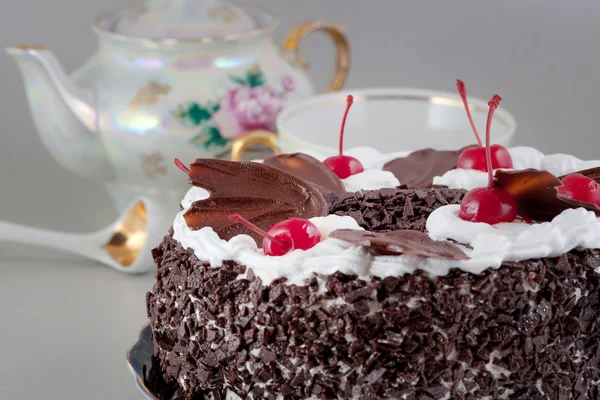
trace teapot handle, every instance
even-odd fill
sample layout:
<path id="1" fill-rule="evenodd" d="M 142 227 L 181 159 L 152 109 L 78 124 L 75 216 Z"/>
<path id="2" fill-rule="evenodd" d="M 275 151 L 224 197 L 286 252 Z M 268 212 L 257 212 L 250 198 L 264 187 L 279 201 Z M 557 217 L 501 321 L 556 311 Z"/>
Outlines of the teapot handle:
<path id="1" fill-rule="evenodd" d="M 241 161 L 244 152 L 250 148 L 259 145 L 264 145 L 271 149 L 275 154 L 279 154 L 280 152 L 278 141 L 278 136 L 273 132 L 266 130 L 252 130 L 245 133 L 232 141 L 231 154 L 231 161 Z"/>
<path id="2" fill-rule="evenodd" d="M 342 88 L 347 78 L 350 63 L 349 58 L 349 44 L 345 33 L 345 29 L 343 25 L 325 21 L 306 21 L 299 24 L 290 31 L 285 39 L 282 47 L 284 52 L 293 52 L 295 56 L 295 62 L 303 68 L 308 68 L 308 62 L 299 54 L 299 46 L 301 41 L 310 34 L 316 31 L 324 31 L 331 37 L 335 45 L 337 54 L 336 70 L 332 81 L 327 91 L 336 91 Z"/>

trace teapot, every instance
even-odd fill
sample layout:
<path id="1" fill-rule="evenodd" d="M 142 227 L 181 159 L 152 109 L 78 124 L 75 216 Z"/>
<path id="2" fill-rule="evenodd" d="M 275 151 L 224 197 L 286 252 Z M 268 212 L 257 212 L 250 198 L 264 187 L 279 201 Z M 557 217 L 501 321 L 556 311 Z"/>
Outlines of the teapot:
<path id="1" fill-rule="evenodd" d="M 99 39 L 96 53 L 68 77 L 51 51 L 42 46 L 22 45 L 9 47 L 5 50 L 17 63 L 21 70 L 34 123 L 44 145 L 59 163 L 70 171 L 103 181 L 117 209 L 122 212 L 135 197 L 148 196 L 171 208 L 177 207 L 187 188 L 186 181 L 171 161 L 176 157 L 189 162 L 198 157 L 225 158 L 230 156 L 232 142 L 247 131 L 273 128 L 275 118 L 287 100 L 313 94 L 315 90 L 306 73 L 307 62 L 299 53 L 299 45 L 303 38 L 315 31 L 324 31 L 333 39 L 336 49 L 336 71 L 328 90 L 338 90 L 343 86 L 349 67 L 349 45 L 342 25 L 325 21 L 305 21 L 290 31 L 280 49 L 273 43 L 272 34 L 279 21 L 279 16 L 262 6 L 236 1 L 214 0 L 151 0 L 141 6 L 103 14 L 94 21 L 93 29 Z"/>

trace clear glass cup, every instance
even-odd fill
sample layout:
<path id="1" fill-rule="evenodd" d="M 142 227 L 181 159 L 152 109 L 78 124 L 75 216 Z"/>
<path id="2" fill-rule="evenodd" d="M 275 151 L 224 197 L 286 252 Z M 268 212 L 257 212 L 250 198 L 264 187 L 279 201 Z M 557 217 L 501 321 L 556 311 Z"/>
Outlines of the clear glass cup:
<path id="1" fill-rule="evenodd" d="M 353 147 L 364 146 L 372 147 L 384 153 L 419 150 L 428 147 L 444 150 L 455 150 L 476 142 L 465 111 L 463 103 L 458 94 L 420 89 L 398 88 L 350 90 L 320 95 L 297 101 L 286 106 L 276 120 L 280 151 L 286 153 L 307 149 L 327 154 L 337 152 L 340 127 L 348 93 L 354 95 L 354 104 L 348 116 L 343 146 L 348 149 Z M 509 147 L 514 137 L 517 125 L 514 116 L 500 107 L 494 114 L 491 130 L 491 142 Z M 487 102 L 470 96 L 468 100 L 475 124 L 483 140 L 485 140 L 485 129 L 488 111 Z"/>

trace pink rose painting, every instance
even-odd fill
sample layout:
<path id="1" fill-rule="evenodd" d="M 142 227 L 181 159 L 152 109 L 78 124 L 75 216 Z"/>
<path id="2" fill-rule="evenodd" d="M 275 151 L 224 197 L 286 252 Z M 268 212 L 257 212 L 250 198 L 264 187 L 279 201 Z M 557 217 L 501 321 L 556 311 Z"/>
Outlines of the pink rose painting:
<path id="1" fill-rule="evenodd" d="M 273 130 L 275 118 L 282 108 L 285 95 L 294 90 L 294 82 L 290 75 L 286 75 L 281 78 L 281 85 L 284 90 L 280 92 L 265 85 L 264 75 L 257 65 L 247 70 L 244 77 L 230 76 L 230 79 L 238 85 L 230 89 L 216 102 L 209 102 L 203 105 L 194 102 L 178 107 L 173 114 L 185 124 L 194 128 L 200 128 L 200 132 L 190 139 L 190 143 L 207 149 L 220 150 L 231 141 L 249 130 L 258 129 Z"/>
<path id="2" fill-rule="evenodd" d="M 248 85 L 244 85 L 232 89 L 223 97 L 219 103 L 220 107 L 212 116 L 211 122 L 220 130 L 221 136 L 229 140 L 234 139 L 249 130 L 256 129 L 273 129 L 273 124 L 276 116 L 281 110 L 283 106 L 283 99 L 281 93 L 265 86 L 252 87 Z"/>

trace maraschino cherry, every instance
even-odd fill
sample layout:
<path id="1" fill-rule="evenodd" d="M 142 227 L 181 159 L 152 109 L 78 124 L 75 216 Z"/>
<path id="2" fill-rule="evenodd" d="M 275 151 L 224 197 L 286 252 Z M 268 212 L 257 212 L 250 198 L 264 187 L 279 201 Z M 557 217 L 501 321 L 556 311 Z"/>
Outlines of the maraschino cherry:
<path id="1" fill-rule="evenodd" d="M 322 162 L 333 171 L 341 180 L 364 171 L 364 169 L 360 161 L 353 157 L 343 155 L 343 140 L 346 121 L 349 110 L 353 103 L 353 95 L 347 95 L 347 104 L 341 127 L 339 145 L 339 155 L 330 157 Z"/>
<path id="2" fill-rule="evenodd" d="M 580 173 L 574 173 L 569 175 L 568 175 L 562 179 L 562 185 L 557 190 L 559 194 L 567 198 L 594 204 L 600 206 L 600 183 Z"/>
<path id="3" fill-rule="evenodd" d="M 238 214 L 232 214 L 227 217 L 231 220 L 241 224 L 264 237 L 262 247 L 265 255 L 272 256 L 279 256 L 284 255 L 290 251 L 298 249 L 305 250 L 312 248 L 321 241 L 321 235 L 317 227 L 311 222 L 307 220 L 298 218 L 291 218 L 275 224 L 267 231 L 265 231 L 244 218 Z"/>
<path id="4" fill-rule="evenodd" d="M 500 96 L 494 95 L 489 102 L 489 109 L 486 128 L 486 141 L 485 152 L 487 165 L 488 179 L 488 186 L 485 188 L 480 188 L 474 189 L 466 193 L 461 203 L 459 214 L 460 218 L 467 221 L 494 224 L 502 222 L 511 222 L 516 219 L 518 210 L 517 204 L 513 196 L 503 189 L 494 188 L 494 183 L 492 162 L 490 140 L 490 130 L 493 114 L 501 100 Z"/>
<path id="5" fill-rule="evenodd" d="M 463 80 L 457 79 L 456 83 L 457 89 L 463 101 L 464 105 L 469 121 L 477 140 L 479 147 L 474 147 L 466 148 L 460 155 L 457 163 L 457 167 L 463 169 L 471 169 L 483 171 L 487 171 L 487 150 L 484 146 L 473 121 L 467 99 L 466 89 Z M 498 144 L 490 145 L 491 161 L 492 169 L 503 168 L 513 168 L 513 163 L 510 154 L 506 148 Z"/>

